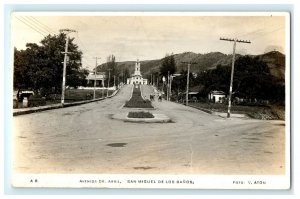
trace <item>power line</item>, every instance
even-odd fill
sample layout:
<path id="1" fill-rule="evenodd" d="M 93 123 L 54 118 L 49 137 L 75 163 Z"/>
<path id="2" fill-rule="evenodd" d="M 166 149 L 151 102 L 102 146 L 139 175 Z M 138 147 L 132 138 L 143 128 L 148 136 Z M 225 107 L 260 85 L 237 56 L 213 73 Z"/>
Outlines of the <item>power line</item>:
<path id="1" fill-rule="evenodd" d="M 33 22 L 25 17 L 21 17 L 21 18 L 31 25 L 35 27 L 37 29 L 46 34 L 50 34 L 48 31 L 42 28 L 38 25 Z"/>
<path id="2" fill-rule="evenodd" d="M 263 32 L 266 30 L 262 29 L 261 29 L 251 32 L 237 35 L 237 37 L 239 37 L 248 35 L 252 34 L 250 35 L 258 34 L 262 34 L 260 35 L 259 35 L 253 38 L 250 36 L 249 37 L 253 40 L 254 38 L 261 37 L 267 34 L 280 30 L 284 28 L 283 26 L 280 26 L 276 28 L 275 29 L 268 32 Z"/>
<path id="3" fill-rule="evenodd" d="M 15 16 L 16 20 L 17 19 L 24 24 L 29 27 L 33 30 L 45 37 L 46 37 L 45 33 L 43 33 L 30 25 L 21 19 Z"/>
<path id="4" fill-rule="evenodd" d="M 261 35 L 257 36 L 251 39 L 253 40 L 266 35 L 277 31 L 282 29 L 285 27 L 280 27 L 278 28 L 273 30 L 269 32 L 267 32 Z"/>
<path id="5" fill-rule="evenodd" d="M 84 53 L 92 57 L 92 56 L 89 52 L 88 54 L 89 50 L 88 51 L 86 46 L 82 41 L 79 36 L 79 34 L 77 31 L 76 34 L 77 32 L 76 37 L 81 45 L 82 45 L 83 49 L 87 52 Z"/>
<path id="6" fill-rule="evenodd" d="M 47 30 L 50 32 L 55 33 L 55 31 L 48 26 L 44 24 L 32 16 L 27 16 L 30 18 L 34 21 L 42 26 Z"/>
<path id="7" fill-rule="evenodd" d="M 247 35 L 251 35 L 249 36 L 248 37 L 252 40 L 256 40 L 256 39 L 264 36 L 274 32 L 278 31 L 282 29 L 284 29 L 283 25 L 278 27 L 268 32 L 264 32 L 264 30 L 262 29 L 256 30 L 251 32 L 238 34 L 237 35 L 236 37 L 242 37 Z M 221 43 L 216 46 L 215 45 L 215 49 L 219 49 L 220 53 L 222 51 L 220 50 L 227 46 Z M 258 34 L 260 35 L 257 35 Z M 258 36 L 255 36 L 256 35 Z"/>

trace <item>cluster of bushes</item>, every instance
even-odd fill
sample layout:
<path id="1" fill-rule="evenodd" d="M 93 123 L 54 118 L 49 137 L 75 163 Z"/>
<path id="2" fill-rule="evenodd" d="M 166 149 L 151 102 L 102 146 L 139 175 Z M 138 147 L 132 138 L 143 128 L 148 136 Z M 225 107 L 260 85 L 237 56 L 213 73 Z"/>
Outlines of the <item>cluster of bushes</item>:
<path id="1" fill-rule="evenodd" d="M 28 102 L 28 107 L 34 107 L 46 105 L 46 98 L 41 96 L 42 95 L 33 95 L 29 97 Z"/>
<path id="2" fill-rule="evenodd" d="M 153 114 L 149 112 L 145 112 L 144 111 L 140 112 L 129 112 L 128 114 L 128 118 L 154 118 Z"/>
<path id="3" fill-rule="evenodd" d="M 141 96 L 140 88 L 138 87 L 134 87 L 131 99 L 130 100 L 126 102 L 124 107 L 131 108 L 153 108 L 152 104 L 151 106 L 151 101 L 146 99 L 145 101 Z"/>

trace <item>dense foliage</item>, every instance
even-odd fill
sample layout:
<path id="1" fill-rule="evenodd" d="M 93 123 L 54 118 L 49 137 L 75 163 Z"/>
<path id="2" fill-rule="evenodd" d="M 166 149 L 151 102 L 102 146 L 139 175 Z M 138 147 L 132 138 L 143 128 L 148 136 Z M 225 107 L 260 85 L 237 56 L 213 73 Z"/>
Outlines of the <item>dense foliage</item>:
<path id="1" fill-rule="evenodd" d="M 269 100 L 275 102 L 284 102 L 285 96 L 285 86 L 282 84 L 280 84 L 280 79 L 271 75 L 270 71 L 266 63 L 256 57 L 244 56 L 237 59 L 235 63 L 233 86 L 233 96 L 246 99 Z M 230 81 L 231 65 L 224 65 L 226 66 L 217 65 L 216 69 L 204 71 L 198 74 L 199 75 L 195 78 L 192 77 L 191 86 L 199 85 L 203 85 L 203 89 L 199 90 L 201 96 L 206 97 L 211 90 L 221 90 L 228 94 Z"/>
<path id="2" fill-rule="evenodd" d="M 25 50 L 20 50 L 14 49 L 14 89 L 26 88 L 26 89 L 30 88 L 37 91 L 38 90 L 44 93 L 52 92 L 59 93 L 61 89 L 62 83 L 64 52 L 66 40 L 66 34 L 60 34 L 58 35 L 49 35 L 42 40 L 39 45 L 34 43 L 28 43 Z M 80 85 L 84 85 L 86 82 L 85 78 L 88 73 L 87 71 L 81 68 L 81 60 L 82 52 L 78 50 L 78 46 L 73 43 L 73 38 L 69 40 L 68 53 L 69 51 L 66 72 L 66 85 L 72 87 L 76 87 Z"/>
<path id="3" fill-rule="evenodd" d="M 175 73 L 176 69 L 175 61 L 174 56 L 173 54 L 169 55 L 166 55 L 162 60 L 160 70 L 160 75 L 163 76 L 167 77 L 168 75 L 168 71 L 170 75 Z"/>

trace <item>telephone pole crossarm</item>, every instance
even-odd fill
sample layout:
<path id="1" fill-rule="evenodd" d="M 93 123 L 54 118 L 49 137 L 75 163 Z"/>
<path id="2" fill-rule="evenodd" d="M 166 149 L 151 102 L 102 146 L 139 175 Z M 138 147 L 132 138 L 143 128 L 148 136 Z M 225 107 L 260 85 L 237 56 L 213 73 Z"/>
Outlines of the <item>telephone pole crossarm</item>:
<path id="1" fill-rule="evenodd" d="M 220 40 L 229 41 L 235 41 L 241 43 L 251 43 L 251 41 L 245 40 L 234 39 L 228 38 L 220 38 Z"/>

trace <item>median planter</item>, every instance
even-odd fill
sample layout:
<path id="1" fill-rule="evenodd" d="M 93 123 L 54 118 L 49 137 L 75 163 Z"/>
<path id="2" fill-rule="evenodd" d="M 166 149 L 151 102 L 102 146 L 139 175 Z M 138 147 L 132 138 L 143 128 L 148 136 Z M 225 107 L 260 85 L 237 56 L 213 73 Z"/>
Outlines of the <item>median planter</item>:
<path id="1" fill-rule="evenodd" d="M 141 112 L 129 112 L 127 117 L 130 118 L 154 118 L 154 115 L 152 113 L 148 112 L 143 112 L 143 111 Z"/>
<path id="2" fill-rule="evenodd" d="M 140 90 L 140 87 L 134 87 L 131 99 L 125 103 L 124 107 L 131 108 L 153 108 L 153 107 L 150 100 L 146 99 L 146 100 L 142 98 Z"/>

